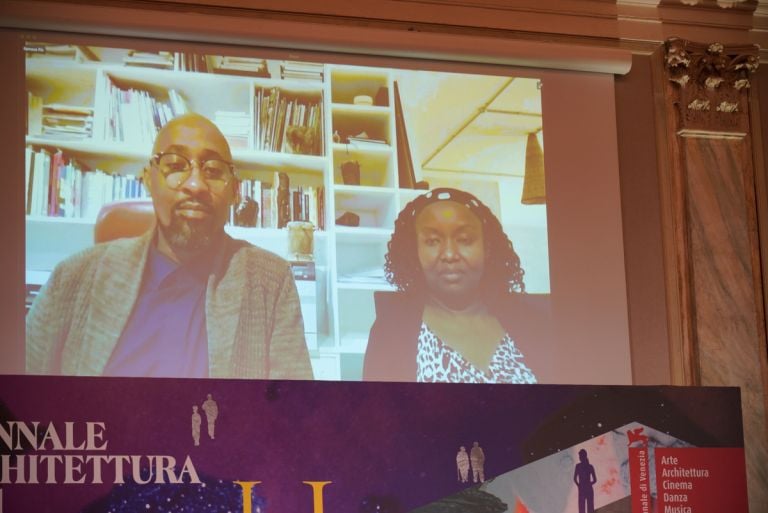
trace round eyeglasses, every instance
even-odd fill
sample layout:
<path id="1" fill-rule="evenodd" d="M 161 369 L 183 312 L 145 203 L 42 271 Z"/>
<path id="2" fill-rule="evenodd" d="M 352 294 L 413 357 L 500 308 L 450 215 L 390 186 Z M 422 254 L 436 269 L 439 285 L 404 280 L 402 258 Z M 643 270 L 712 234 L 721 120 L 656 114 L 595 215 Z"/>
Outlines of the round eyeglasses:
<path id="1" fill-rule="evenodd" d="M 151 161 L 159 170 L 163 176 L 168 187 L 172 189 L 178 189 L 188 180 L 192 172 L 192 167 L 195 160 L 175 153 L 168 153 L 160 152 L 152 156 Z M 231 162 L 214 158 L 196 161 L 202 177 L 212 191 L 222 191 L 234 178 L 234 166 Z"/>

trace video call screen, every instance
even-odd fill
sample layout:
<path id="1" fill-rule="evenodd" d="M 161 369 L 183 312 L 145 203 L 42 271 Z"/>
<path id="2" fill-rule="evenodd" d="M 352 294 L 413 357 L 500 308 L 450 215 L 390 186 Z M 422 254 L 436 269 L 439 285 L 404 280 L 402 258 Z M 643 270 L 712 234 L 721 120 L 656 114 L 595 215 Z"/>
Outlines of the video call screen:
<path id="1" fill-rule="evenodd" d="M 557 291 L 571 286 L 552 277 L 549 219 L 560 188 L 550 174 L 548 132 L 552 111 L 544 121 L 543 101 L 560 79 L 552 74 L 494 68 L 485 73 L 368 65 L 333 59 L 290 59 L 293 55 L 200 45 L 195 48 L 114 40 L 104 46 L 52 38 L 49 42 L 39 36 L 23 42 L 27 112 L 24 149 L 25 273 L 27 316 L 40 296 L 90 294 L 81 284 L 56 287 L 50 280 L 54 270 L 95 247 L 156 230 L 157 213 L 144 179 L 146 169 L 178 170 L 153 145 L 164 126 L 176 117 L 197 114 L 212 122 L 226 140 L 232 159 L 215 154 L 231 166 L 235 191 L 226 212 L 225 233 L 278 256 L 290 267 L 314 380 L 362 380 L 377 317 L 377 338 L 398 340 L 392 347 L 403 347 L 402 334 L 382 309 L 406 312 L 414 327 L 408 334 L 408 347 L 423 343 L 429 303 L 464 316 L 463 308 L 441 301 L 440 286 L 477 298 L 483 304 L 477 336 L 484 340 L 497 331 L 512 342 L 517 360 L 541 382 L 556 382 L 556 349 L 559 335 Z M 27 327 L 26 353 L 51 350 L 57 363 L 81 351 L 66 337 L 99 321 L 97 308 L 86 306 L 56 331 L 36 328 L 52 339 L 40 346 Z M 489 377 L 488 355 L 475 356 L 461 324 L 453 331 L 450 319 L 435 332 L 447 340 L 440 357 L 451 355 Z M 219 170 L 213 164 L 183 155 L 190 170 L 199 166 L 201 178 Z M 179 333 L 199 329 L 210 336 L 212 309 L 206 297 L 202 328 L 179 326 Z M 114 290 L 114 301 L 136 302 L 135 291 Z M 162 375 L 163 370 L 140 371 L 147 347 L 133 368 L 134 375 Z M 497 277 L 494 270 L 513 259 L 516 271 Z M 513 307 L 495 292 L 477 291 L 484 287 L 508 291 Z M 108 346 L 93 351 L 116 351 L 113 332 Z M 79 374 L 65 364 L 52 372 Z M 243 311 L 224 321 L 242 324 Z M 431 215 L 442 228 L 423 227 Z M 403 356 L 411 366 L 416 350 Z M 427 237 L 424 230 L 445 230 Z M 518 299 L 527 307 L 515 311 Z M 386 363 L 398 368 L 397 357 Z"/>

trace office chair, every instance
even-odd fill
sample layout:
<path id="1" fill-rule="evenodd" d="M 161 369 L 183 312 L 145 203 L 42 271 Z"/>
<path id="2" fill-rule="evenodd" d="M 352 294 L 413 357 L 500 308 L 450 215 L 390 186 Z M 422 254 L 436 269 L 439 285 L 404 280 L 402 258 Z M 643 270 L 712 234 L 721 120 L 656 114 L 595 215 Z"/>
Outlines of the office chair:
<path id="1" fill-rule="evenodd" d="M 141 235 L 153 227 L 155 220 L 155 215 L 151 199 L 141 200 L 122 200 L 103 205 L 100 210 L 94 228 L 94 243 L 105 242 L 121 238 L 133 237 Z"/>

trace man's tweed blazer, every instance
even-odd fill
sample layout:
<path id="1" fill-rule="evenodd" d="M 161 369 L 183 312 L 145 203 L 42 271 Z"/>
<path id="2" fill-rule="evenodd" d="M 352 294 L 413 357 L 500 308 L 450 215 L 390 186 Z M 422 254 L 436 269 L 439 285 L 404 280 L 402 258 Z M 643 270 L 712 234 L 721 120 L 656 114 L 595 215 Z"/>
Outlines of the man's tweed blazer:
<path id="1" fill-rule="evenodd" d="M 288 264 L 278 256 L 244 242 L 225 236 L 208 279 L 205 304 L 210 377 L 293 379 L 312 379 L 312 373 L 305 340 L 297 290 Z M 97 245 L 71 257 L 58 265 L 41 291 L 26 318 L 26 369 L 32 374 L 101 375 L 126 324 L 138 295 L 149 249 L 155 232 L 151 231 L 141 237 L 117 240 Z"/>

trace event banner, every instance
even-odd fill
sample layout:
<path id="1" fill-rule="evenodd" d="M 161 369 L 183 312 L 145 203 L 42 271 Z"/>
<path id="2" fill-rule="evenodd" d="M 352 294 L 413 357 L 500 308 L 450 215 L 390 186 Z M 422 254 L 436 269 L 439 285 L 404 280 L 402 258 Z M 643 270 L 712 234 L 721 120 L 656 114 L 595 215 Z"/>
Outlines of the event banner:
<path id="1" fill-rule="evenodd" d="M 739 391 L 735 388 L 367 383 L 336 382 L 0 376 L 0 512 L 114 513 L 161 512 L 242 513 L 430 513 L 434 512 L 491 513 L 579 513 L 584 512 L 673 513 L 748 512 Z"/>

